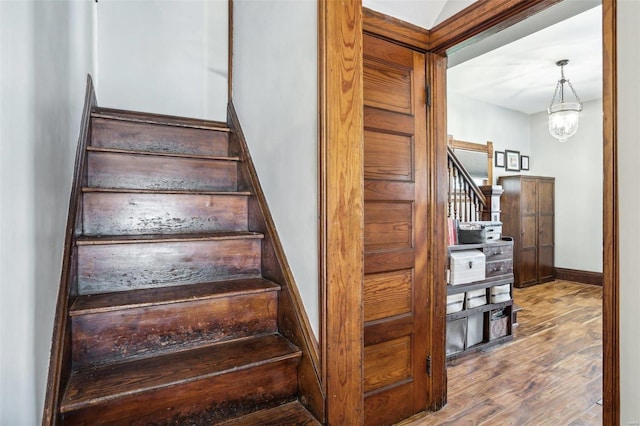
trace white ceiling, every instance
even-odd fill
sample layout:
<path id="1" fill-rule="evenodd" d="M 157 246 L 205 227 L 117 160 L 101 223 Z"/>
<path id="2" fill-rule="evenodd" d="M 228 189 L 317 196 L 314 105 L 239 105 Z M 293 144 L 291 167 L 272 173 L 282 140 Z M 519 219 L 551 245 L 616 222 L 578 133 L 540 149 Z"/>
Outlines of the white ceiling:
<path id="1" fill-rule="evenodd" d="M 375 10 L 421 27 L 429 29 L 455 14 L 475 2 L 477 0 L 363 0 L 363 6 Z"/>
<path id="2" fill-rule="evenodd" d="M 529 114 L 545 111 L 549 105 L 557 81 L 560 77 L 560 68 L 554 64 L 561 59 L 569 59 L 570 63 L 565 68 L 565 75 L 583 102 L 601 98 L 602 89 L 601 12 L 598 0 L 567 0 L 480 42 L 449 54 L 448 91 L 471 98 Z M 365 6 L 429 29 L 473 2 L 460 0 L 364 0 Z"/>

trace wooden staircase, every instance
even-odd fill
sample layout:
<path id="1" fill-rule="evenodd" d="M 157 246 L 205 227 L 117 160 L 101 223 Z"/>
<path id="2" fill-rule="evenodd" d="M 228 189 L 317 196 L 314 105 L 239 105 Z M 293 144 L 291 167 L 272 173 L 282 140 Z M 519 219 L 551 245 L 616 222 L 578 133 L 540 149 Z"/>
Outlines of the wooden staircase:
<path id="1" fill-rule="evenodd" d="M 69 263 L 67 298 L 59 300 L 57 316 L 64 318 L 54 331 L 52 363 L 48 393 L 43 424 L 96 425 L 100 424 L 155 425 L 206 425 L 220 423 L 239 425 L 291 424 L 321 424 L 298 400 L 308 401 L 301 391 L 298 377 L 304 351 L 280 333 L 282 286 L 266 276 L 278 274 L 263 270 L 264 232 L 251 229 L 255 221 L 254 188 L 247 180 L 246 159 L 233 132 L 225 124 L 92 107 L 87 146 L 81 148 L 85 164 L 76 190 L 78 201 Z M 63 344 L 56 348 L 56 335 Z"/>

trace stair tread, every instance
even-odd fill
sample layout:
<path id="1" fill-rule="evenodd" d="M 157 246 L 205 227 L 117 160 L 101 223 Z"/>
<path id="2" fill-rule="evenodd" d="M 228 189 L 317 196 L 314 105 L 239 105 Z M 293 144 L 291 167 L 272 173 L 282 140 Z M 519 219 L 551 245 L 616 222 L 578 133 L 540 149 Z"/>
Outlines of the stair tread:
<path id="1" fill-rule="evenodd" d="M 197 195 L 227 195 L 246 196 L 250 196 L 252 192 L 244 191 L 214 191 L 192 190 L 182 190 L 160 189 L 142 189 L 120 188 L 82 187 L 82 193 L 124 193 L 147 194 L 174 194 Z"/>
<path id="2" fill-rule="evenodd" d="M 142 307 L 216 298 L 245 294 L 279 290 L 281 286 L 264 278 L 251 278 L 247 279 L 231 280 L 148 289 L 144 289 L 78 296 L 73 303 L 70 309 L 70 316 L 75 316 L 103 312 Z"/>
<path id="3" fill-rule="evenodd" d="M 158 114 L 144 112 L 123 110 L 110 108 L 104 108 L 95 108 L 92 112 L 92 117 L 113 119 L 118 120 L 151 124 L 167 125 L 169 126 L 193 128 L 231 132 L 226 123 L 217 121 L 207 120 L 174 116 L 170 115 Z"/>
<path id="4" fill-rule="evenodd" d="M 89 245 L 122 244 L 147 243 L 181 242 L 196 241 L 208 241 L 238 239 L 246 239 L 265 238 L 262 233 L 247 231 L 239 231 L 237 232 L 221 232 L 209 233 L 187 234 L 158 234 L 136 235 L 113 235 L 91 236 L 81 236 L 77 238 L 76 242 L 78 246 Z"/>
<path id="5" fill-rule="evenodd" d="M 244 416 L 226 421 L 220 424 L 220 426 L 268 426 L 291 425 L 322 425 L 299 401 L 293 401 L 273 408 L 257 411 Z"/>
<path id="6" fill-rule="evenodd" d="M 243 339 L 142 359 L 87 368 L 73 371 L 59 409 L 63 413 L 93 406 L 102 403 L 152 390 L 159 389 L 207 378 L 283 360 L 300 357 L 300 350 L 279 334 L 270 334 Z"/>
<path id="7" fill-rule="evenodd" d="M 238 162 L 241 158 L 234 156 L 212 156 L 191 154 L 175 153 L 170 152 L 148 151 L 133 150 L 114 148 L 87 146 L 87 151 L 96 152 L 120 154 L 139 155 L 151 156 L 168 157 L 189 158 L 193 159 L 227 161 L 233 161 Z"/>

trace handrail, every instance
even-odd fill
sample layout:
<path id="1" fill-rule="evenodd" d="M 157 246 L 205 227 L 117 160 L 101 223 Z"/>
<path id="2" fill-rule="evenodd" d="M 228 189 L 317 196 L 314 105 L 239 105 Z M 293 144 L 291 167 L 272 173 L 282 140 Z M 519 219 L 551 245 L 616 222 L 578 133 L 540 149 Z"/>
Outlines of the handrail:
<path id="1" fill-rule="evenodd" d="M 463 206 L 461 202 L 455 200 L 458 194 L 457 187 L 452 191 L 451 182 L 449 185 L 449 207 L 448 216 L 458 219 L 469 220 L 478 220 L 480 216 L 480 212 L 487 207 L 487 202 L 484 195 L 455 154 L 452 148 L 447 145 L 448 166 L 450 179 L 452 176 L 451 164 L 453 167 L 453 176 L 457 179 L 458 176 L 462 178 L 463 185 L 463 189 L 470 202 Z M 472 206 L 477 207 L 472 211 Z"/>
<path id="2" fill-rule="evenodd" d="M 84 104 L 75 161 L 74 172 L 70 195 L 60 283 L 55 314 L 47 385 L 42 421 L 43 426 L 54 425 L 58 423 L 58 407 L 63 384 L 63 377 L 69 373 L 71 361 L 69 352 L 65 352 L 65 343 L 70 337 L 67 318 L 69 299 L 73 291 L 74 269 L 73 247 L 76 237 L 81 231 L 81 196 L 86 164 L 86 149 L 90 136 L 91 111 L 97 104 L 94 86 L 91 75 L 87 75 L 87 79 Z"/>

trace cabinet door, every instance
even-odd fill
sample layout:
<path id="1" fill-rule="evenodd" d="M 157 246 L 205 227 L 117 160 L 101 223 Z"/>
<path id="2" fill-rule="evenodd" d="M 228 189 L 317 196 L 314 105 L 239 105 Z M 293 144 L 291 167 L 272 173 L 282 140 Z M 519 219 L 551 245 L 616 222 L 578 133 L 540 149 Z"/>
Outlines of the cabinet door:
<path id="1" fill-rule="evenodd" d="M 538 208 L 538 189 L 536 179 L 521 178 L 520 202 L 521 222 L 521 244 L 520 259 L 518 275 L 518 281 L 519 285 L 524 286 L 536 283 L 538 276 L 538 226 L 537 222 Z"/>
<path id="2" fill-rule="evenodd" d="M 542 179 L 538 181 L 538 278 L 538 282 L 553 280 L 554 274 L 554 180 Z"/>
<path id="3" fill-rule="evenodd" d="M 521 233 L 521 246 L 519 268 L 517 272 L 518 276 L 517 281 L 522 286 L 532 284 L 537 281 L 538 273 L 538 257 L 537 236 L 538 232 L 537 223 L 537 216 L 533 214 L 523 215 L 521 219 L 522 226 Z"/>

